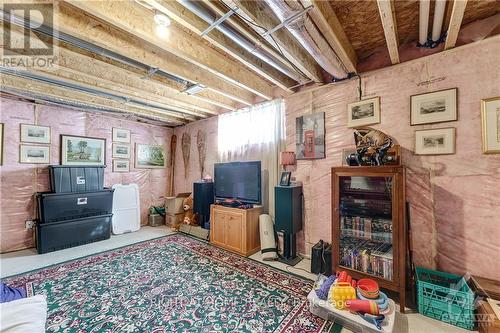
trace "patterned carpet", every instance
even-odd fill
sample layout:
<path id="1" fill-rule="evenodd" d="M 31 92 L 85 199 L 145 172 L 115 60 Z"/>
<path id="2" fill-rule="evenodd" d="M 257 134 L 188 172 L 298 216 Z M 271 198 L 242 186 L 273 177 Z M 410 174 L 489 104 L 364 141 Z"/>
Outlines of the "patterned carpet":
<path id="1" fill-rule="evenodd" d="M 33 281 L 36 294 L 47 294 L 48 308 L 47 332 L 258 332 L 321 332 L 325 322 L 308 311 L 307 294 L 311 287 L 311 282 L 217 248 L 198 240 L 177 234 L 144 242 L 9 278 L 3 281 L 18 286 Z"/>

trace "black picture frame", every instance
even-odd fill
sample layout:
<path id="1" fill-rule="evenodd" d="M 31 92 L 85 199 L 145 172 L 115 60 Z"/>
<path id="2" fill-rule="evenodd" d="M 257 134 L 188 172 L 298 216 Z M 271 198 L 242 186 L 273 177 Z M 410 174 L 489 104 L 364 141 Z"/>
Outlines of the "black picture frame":
<path id="1" fill-rule="evenodd" d="M 291 172 L 289 171 L 285 171 L 281 173 L 280 182 L 279 186 L 290 186 L 291 174 Z"/>

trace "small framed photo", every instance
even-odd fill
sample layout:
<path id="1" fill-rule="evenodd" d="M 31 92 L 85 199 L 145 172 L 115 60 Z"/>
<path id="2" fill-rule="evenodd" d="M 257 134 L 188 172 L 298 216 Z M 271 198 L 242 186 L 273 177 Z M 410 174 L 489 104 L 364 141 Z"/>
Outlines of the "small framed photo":
<path id="1" fill-rule="evenodd" d="M 164 147 L 160 145 L 142 144 L 136 144 L 135 153 L 135 168 L 143 168 L 147 169 L 156 168 L 165 168 L 166 162 Z"/>
<path id="2" fill-rule="evenodd" d="M 347 107 L 348 121 L 347 127 L 352 128 L 362 126 L 371 125 L 380 123 L 380 97 L 371 98 L 359 101 L 360 102 L 349 103 Z"/>
<path id="3" fill-rule="evenodd" d="M 486 99 L 481 101 L 481 109 L 482 131 L 482 141 L 483 153 L 488 154 L 496 153 L 500 153 L 500 96 L 494 98 Z"/>
<path id="4" fill-rule="evenodd" d="M 42 126 L 29 124 L 21 124 L 20 127 L 21 136 L 20 134 L 21 142 L 32 143 L 37 143 L 50 144 L 51 140 L 51 134 L 50 127 L 46 126 Z"/>
<path id="5" fill-rule="evenodd" d="M 20 163 L 37 164 L 50 164 L 50 147 L 48 146 L 26 145 L 22 144 L 20 146 Z"/>
<path id="6" fill-rule="evenodd" d="M 115 142 L 130 143 L 130 140 L 131 134 L 130 130 L 123 129 L 117 128 L 113 128 L 112 131 L 112 136 L 113 140 L 111 141 Z"/>
<path id="7" fill-rule="evenodd" d="M 415 131 L 415 155 L 434 155 L 455 154 L 455 128 L 441 128 L 443 129 L 420 130 Z"/>
<path id="8" fill-rule="evenodd" d="M 410 125 L 418 125 L 435 123 L 453 121 L 457 121 L 457 88 L 456 88 L 411 96 L 411 110 Z"/>
<path id="9" fill-rule="evenodd" d="M 130 161 L 128 160 L 119 160 L 115 159 L 114 161 L 113 159 L 113 172 L 129 172 L 130 170 Z"/>
<path id="10" fill-rule="evenodd" d="M 291 172 L 287 171 L 285 171 L 281 173 L 280 182 L 280 186 L 289 186 L 290 184 L 291 176 Z"/>
<path id="11" fill-rule="evenodd" d="M 113 143 L 112 146 L 112 157 L 115 158 L 130 158 L 130 146 L 129 144 Z"/>
<path id="12" fill-rule="evenodd" d="M 105 165 L 105 154 L 106 140 L 101 138 L 83 137 L 79 136 L 61 135 L 61 165 L 84 165 L 88 166 L 97 165 Z"/>

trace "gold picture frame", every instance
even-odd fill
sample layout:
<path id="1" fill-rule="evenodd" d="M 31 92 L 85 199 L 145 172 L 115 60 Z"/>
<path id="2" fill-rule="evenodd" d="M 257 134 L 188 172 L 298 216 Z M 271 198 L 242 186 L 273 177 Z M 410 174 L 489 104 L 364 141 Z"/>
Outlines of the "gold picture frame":
<path id="1" fill-rule="evenodd" d="M 415 130 L 415 140 L 414 155 L 450 155 L 456 153 L 456 129 L 453 127 L 443 128 L 423 130 Z"/>
<path id="2" fill-rule="evenodd" d="M 2 123 L 0 123 L 0 166 L 3 165 L 3 150 L 4 132 L 4 124 Z"/>
<path id="3" fill-rule="evenodd" d="M 482 149 L 484 154 L 496 154 L 500 153 L 500 96 L 491 98 L 481 100 L 482 145 Z"/>

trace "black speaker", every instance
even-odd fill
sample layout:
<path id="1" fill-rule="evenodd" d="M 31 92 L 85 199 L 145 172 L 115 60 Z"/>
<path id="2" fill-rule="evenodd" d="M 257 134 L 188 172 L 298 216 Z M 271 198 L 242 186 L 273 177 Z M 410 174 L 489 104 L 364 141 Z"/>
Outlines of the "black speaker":
<path id="1" fill-rule="evenodd" d="M 195 182 L 193 185 L 193 197 L 194 205 L 193 209 L 195 213 L 199 215 L 199 223 L 204 229 L 209 229 L 210 211 L 210 205 L 214 203 L 214 182 Z"/>
<path id="2" fill-rule="evenodd" d="M 293 185 L 289 186 L 275 186 L 275 228 L 277 232 L 283 232 L 287 234 L 294 234 L 301 230 L 302 230 L 302 204 L 303 194 L 301 185 Z"/>

